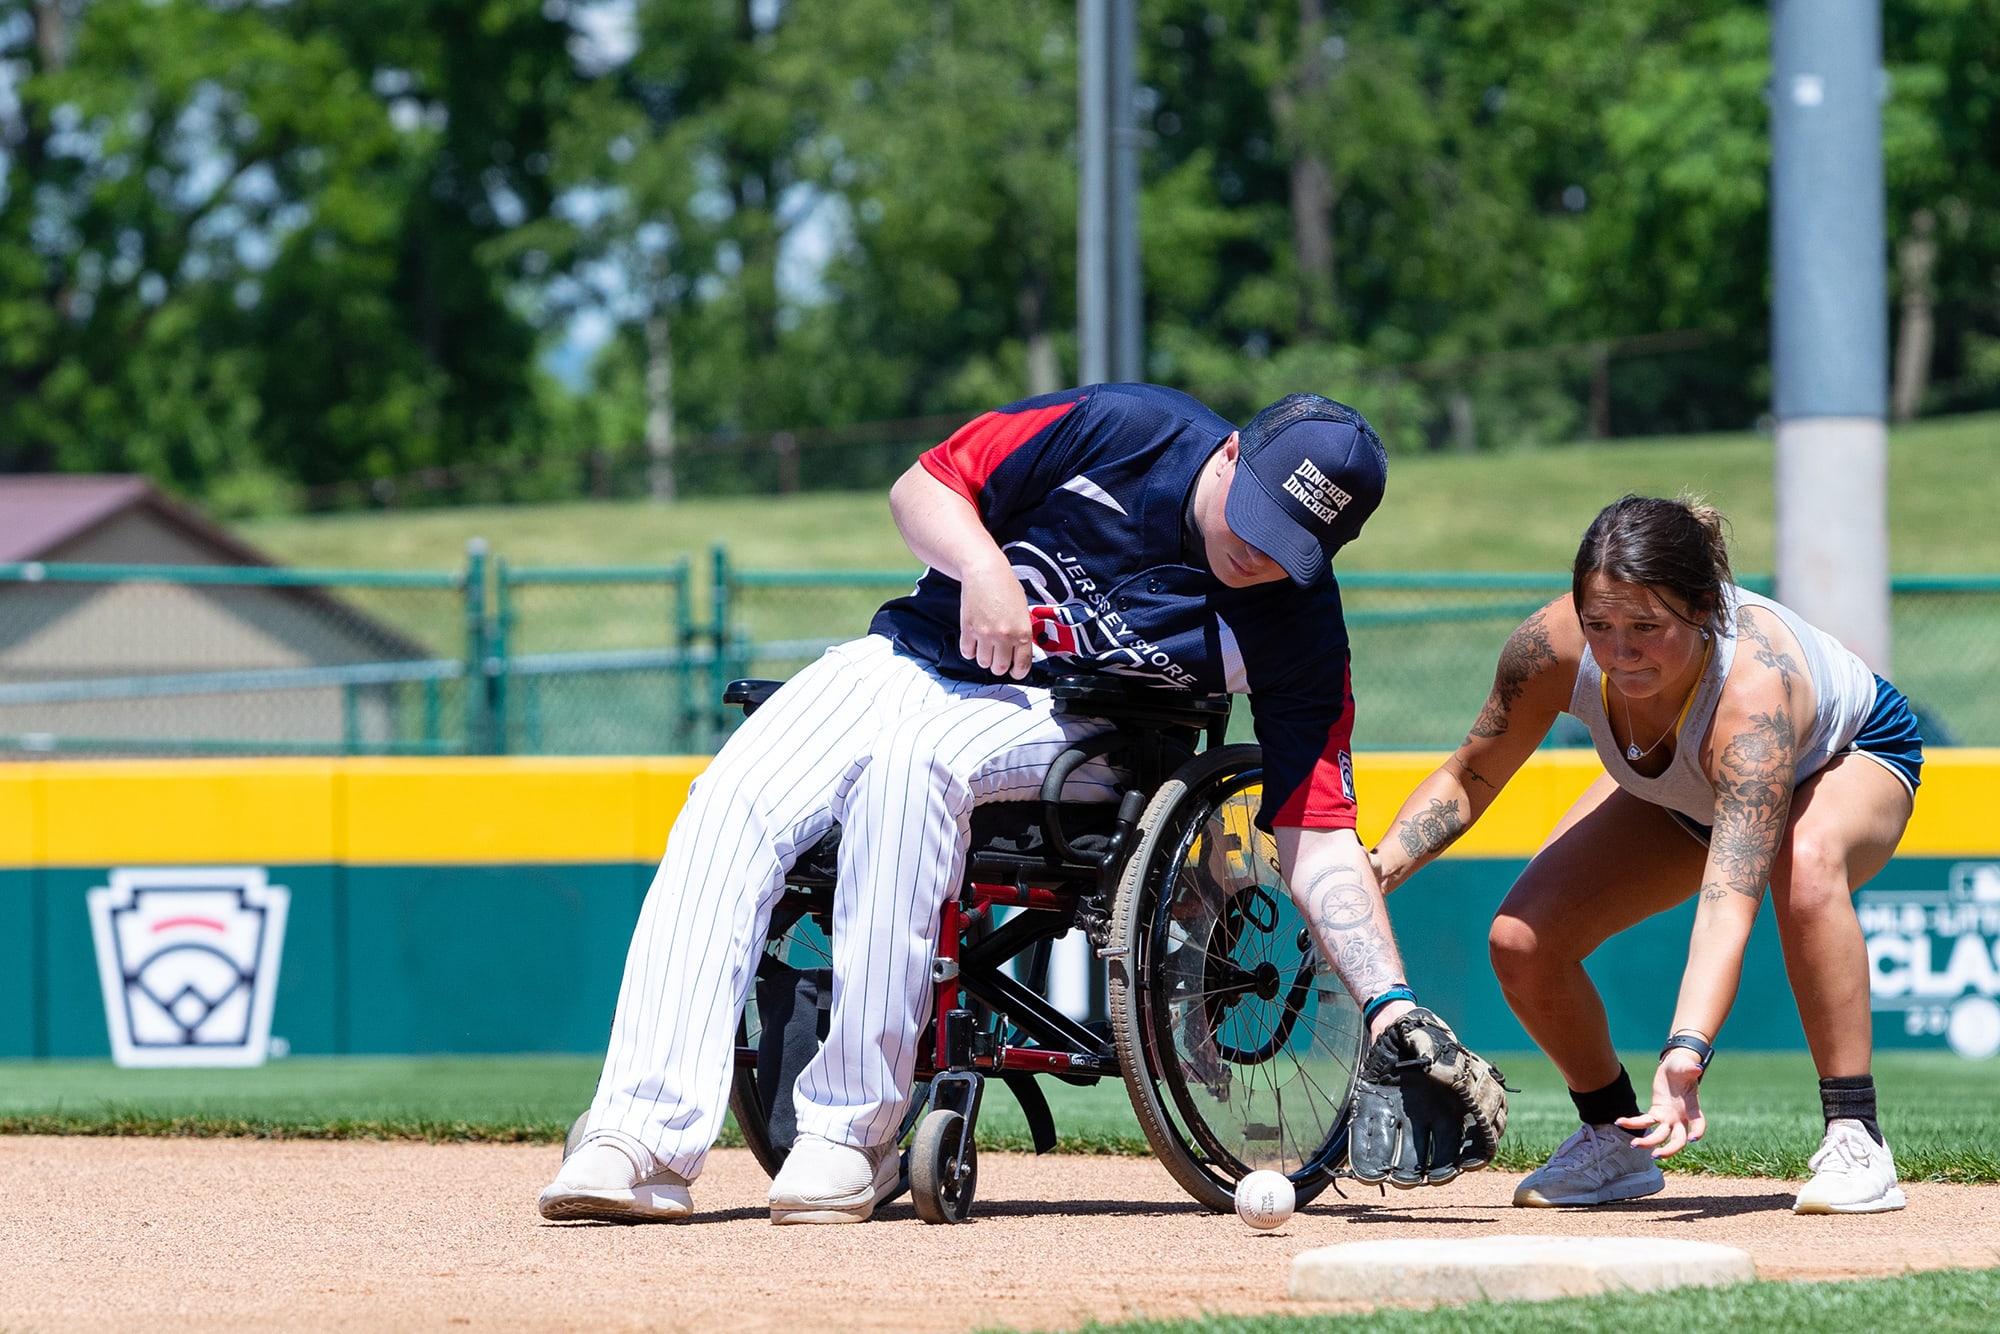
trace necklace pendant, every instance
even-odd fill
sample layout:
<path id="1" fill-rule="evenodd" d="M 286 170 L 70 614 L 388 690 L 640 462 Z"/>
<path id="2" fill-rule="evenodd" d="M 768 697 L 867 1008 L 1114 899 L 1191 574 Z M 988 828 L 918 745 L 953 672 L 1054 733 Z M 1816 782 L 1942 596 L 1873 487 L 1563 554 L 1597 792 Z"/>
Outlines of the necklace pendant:
<path id="1" fill-rule="evenodd" d="M 1625 750 L 1625 754 L 1628 760 L 1636 761 L 1642 757 L 1643 753 L 1636 744 L 1628 744 Z"/>

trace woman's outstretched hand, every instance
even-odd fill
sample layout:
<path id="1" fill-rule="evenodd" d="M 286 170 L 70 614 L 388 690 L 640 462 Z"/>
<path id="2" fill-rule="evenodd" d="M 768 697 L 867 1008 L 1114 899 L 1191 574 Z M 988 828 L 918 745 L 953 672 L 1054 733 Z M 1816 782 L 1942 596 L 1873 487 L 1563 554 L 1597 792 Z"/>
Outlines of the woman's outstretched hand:
<path id="1" fill-rule="evenodd" d="M 1704 1136 L 1705 1119 L 1699 1104 L 1698 1089 L 1702 1071 L 1698 1060 L 1685 1051 L 1676 1050 L 1660 1062 L 1654 1080 L 1651 1108 L 1636 1116 L 1617 1119 L 1618 1126 L 1641 1133 L 1633 1142 L 1634 1147 L 1648 1148 L 1655 1159 L 1666 1159 Z"/>

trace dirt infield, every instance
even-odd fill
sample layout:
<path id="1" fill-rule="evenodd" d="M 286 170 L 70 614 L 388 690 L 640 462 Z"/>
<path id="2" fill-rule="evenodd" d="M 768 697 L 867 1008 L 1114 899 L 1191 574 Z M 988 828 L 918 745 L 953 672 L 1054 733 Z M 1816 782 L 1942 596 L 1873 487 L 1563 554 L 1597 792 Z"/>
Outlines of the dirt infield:
<path id="1" fill-rule="evenodd" d="M 1515 1176 L 1485 1172 L 1437 1190 L 1325 1199 L 1271 1235 L 1197 1208 L 1151 1160 L 985 1154 L 974 1220 L 958 1227 L 926 1227 L 902 1200 L 862 1227 L 772 1229 L 766 1219 L 763 1176 L 744 1151 L 718 1151 L 696 1189 L 697 1222 L 678 1226 L 546 1225 L 532 1206 L 560 1157 L 553 1147 L 16 1137 L 0 1139 L 0 1329 L 506 1329 L 967 1330 L 979 1325 L 1058 1330 L 1089 1320 L 1225 1312 L 1339 1310 L 1284 1300 L 1289 1261 L 1302 1250 L 1347 1240 L 1522 1233 L 1683 1237 L 1745 1247 L 1765 1279 L 1885 1276 L 1920 1268 L 2000 1266 L 2000 1187 L 1910 1186 L 1907 1212 L 1867 1217 L 1801 1218 L 1789 1213 L 1790 1189 L 1776 1181 L 1678 1177 L 1654 1200 L 1584 1212 L 1516 1211 L 1506 1206 Z"/>

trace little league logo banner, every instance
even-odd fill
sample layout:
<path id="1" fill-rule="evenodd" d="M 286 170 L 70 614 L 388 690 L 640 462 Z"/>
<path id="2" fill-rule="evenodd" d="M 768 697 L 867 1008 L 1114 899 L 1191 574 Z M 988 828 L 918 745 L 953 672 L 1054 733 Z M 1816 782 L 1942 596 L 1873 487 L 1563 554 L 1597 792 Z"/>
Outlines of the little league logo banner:
<path id="1" fill-rule="evenodd" d="M 89 890 L 87 897 L 113 1055 L 118 1066 L 257 1066 L 266 1059 L 289 902 L 289 889 L 269 884 L 262 868 L 170 869 L 114 869 L 109 885 Z"/>

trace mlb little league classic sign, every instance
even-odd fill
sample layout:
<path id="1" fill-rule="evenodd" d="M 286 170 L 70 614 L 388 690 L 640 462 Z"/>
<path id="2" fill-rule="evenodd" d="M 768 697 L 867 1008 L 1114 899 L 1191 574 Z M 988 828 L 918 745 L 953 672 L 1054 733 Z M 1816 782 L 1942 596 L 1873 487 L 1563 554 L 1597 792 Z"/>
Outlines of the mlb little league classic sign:
<path id="1" fill-rule="evenodd" d="M 290 896 L 288 888 L 269 884 L 264 868 L 124 868 L 110 872 L 109 885 L 87 891 L 87 901 L 113 1056 L 119 1067 L 258 1066 L 266 1060 Z"/>
<path id="2" fill-rule="evenodd" d="M 1942 1037 L 1952 1050 L 1969 1059 L 1984 1059 L 2000 1053 L 2000 862 L 1961 862 L 1950 865 L 1942 890 L 1861 891 L 1856 897 L 1857 914 L 1866 939 L 1873 1011 L 1898 1016 L 1907 1037 Z"/>

